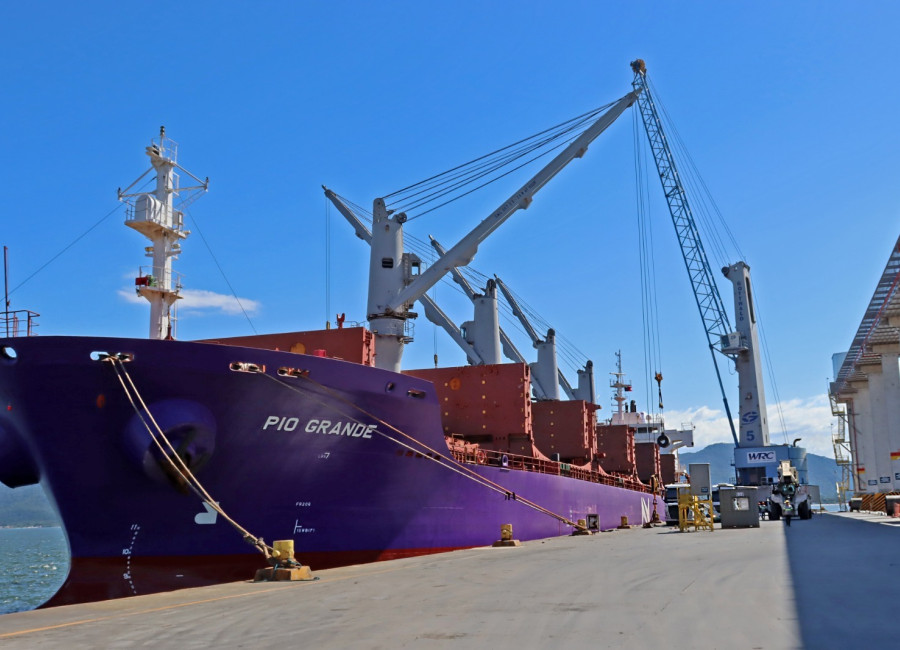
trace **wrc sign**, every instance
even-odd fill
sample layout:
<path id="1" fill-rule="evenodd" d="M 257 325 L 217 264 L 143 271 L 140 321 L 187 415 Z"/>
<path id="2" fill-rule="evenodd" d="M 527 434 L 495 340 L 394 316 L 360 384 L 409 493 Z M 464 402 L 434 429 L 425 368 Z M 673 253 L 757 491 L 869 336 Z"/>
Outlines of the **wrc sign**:
<path id="1" fill-rule="evenodd" d="M 759 451 L 756 450 L 747 452 L 747 464 L 764 464 L 776 462 L 776 451 Z"/>

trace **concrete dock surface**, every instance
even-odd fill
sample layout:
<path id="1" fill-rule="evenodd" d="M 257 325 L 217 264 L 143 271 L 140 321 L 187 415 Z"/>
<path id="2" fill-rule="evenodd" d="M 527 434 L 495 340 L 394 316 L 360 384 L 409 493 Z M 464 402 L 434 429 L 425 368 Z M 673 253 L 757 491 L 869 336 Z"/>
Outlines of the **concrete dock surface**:
<path id="1" fill-rule="evenodd" d="M 0 616 L 0 647 L 5 648 L 401 648 L 473 648 L 512 649 L 556 647 L 745 649 L 897 647 L 900 631 L 893 617 L 900 543 L 900 520 L 866 514 L 818 514 L 811 521 L 764 522 L 757 528 L 679 533 L 675 527 L 642 528 L 528 542 L 517 548 L 484 548 L 315 572 L 316 582 L 274 583 L 243 582 Z"/>

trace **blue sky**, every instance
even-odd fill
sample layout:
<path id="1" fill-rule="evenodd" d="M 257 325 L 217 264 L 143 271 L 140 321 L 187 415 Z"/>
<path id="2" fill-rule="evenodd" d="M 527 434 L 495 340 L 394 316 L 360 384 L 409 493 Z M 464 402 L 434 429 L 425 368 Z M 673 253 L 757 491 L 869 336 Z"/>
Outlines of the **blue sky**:
<path id="1" fill-rule="evenodd" d="M 162 124 L 180 145 L 179 163 L 210 182 L 210 192 L 190 208 L 195 230 L 177 264 L 193 294 L 180 311 L 179 338 L 188 339 L 253 333 L 244 317 L 227 299 L 231 291 L 196 231 L 199 227 L 260 333 L 323 327 L 327 301 L 350 320 L 365 319 L 367 248 L 333 210 L 330 217 L 331 281 L 326 289 L 326 207 L 321 184 L 368 207 L 372 199 L 618 98 L 631 89 L 630 60 L 645 58 L 655 87 L 751 266 L 788 432 L 773 425 L 773 442 L 801 436 L 811 451 L 828 452 L 831 419 L 825 394 L 833 353 L 847 348 L 898 233 L 899 132 L 892 126 L 900 105 L 895 65 L 900 58 L 900 5 L 892 2 L 555 2 L 165 2 L 4 4 L 0 13 L 6 27 L 1 49 L 4 202 L 0 243 L 10 247 L 12 307 L 39 311 L 41 334 L 144 336 L 149 309 L 128 299 L 145 243 L 116 212 L 33 278 L 23 281 L 117 206 L 115 195 L 148 167 L 143 149 Z M 497 273 L 596 364 L 598 402 L 610 411 L 606 380 L 620 348 L 637 390 L 644 386 L 632 116 L 630 111 L 483 246 L 472 265 L 484 273 Z M 660 318 L 660 367 L 669 425 L 693 420 L 700 445 L 729 439 L 705 340 L 660 189 L 650 185 Z M 496 184 L 460 209 L 439 212 L 410 223 L 409 233 L 450 245 L 517 189 L 520 179 Z M 429 366 L 436 349 L 445 364 L 464 363 L 449 339 L 420 317 L 407 365 Z M 435 296 L 458 323 L 471 318 L 470 308 L 445 284 Z M 719 284 L 730 310 L 730 287 Z"/>

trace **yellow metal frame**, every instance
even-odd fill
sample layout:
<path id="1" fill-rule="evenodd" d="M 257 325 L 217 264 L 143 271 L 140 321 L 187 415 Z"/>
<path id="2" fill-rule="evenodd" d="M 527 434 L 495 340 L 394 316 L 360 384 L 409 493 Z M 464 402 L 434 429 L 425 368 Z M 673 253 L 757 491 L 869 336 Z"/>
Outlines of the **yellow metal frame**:
<path id="1" fill-rule="evenodd" d="M 694 525 L 694 531 L 702 529 L 714 530 L 713 514 L 714 512 L 712 500 L 708 498 L 704 499 L 690 494 L 688 487 L 679 487 L 678 492 L 679 522 L 679 529 L 682 533 Z"/>

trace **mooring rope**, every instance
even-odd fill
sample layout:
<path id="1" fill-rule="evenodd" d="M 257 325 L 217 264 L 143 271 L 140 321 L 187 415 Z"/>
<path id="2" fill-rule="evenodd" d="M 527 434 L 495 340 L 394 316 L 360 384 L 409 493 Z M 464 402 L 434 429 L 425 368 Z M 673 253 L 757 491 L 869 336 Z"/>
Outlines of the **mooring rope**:
<path id="1" fill-rule="evenodd" d="M 124 366 L 122 358 L 117 355 L 108 355 L 101 359 L 111 364 L 127 398 L 157 447 L 176 473 L 198 497 L 240 533 L 246 541 L 259 550 L 267 559 L 279 556 L 274 548 L 267 545 L 263 539 L 252 534 L 226 513 L 212 497 L 183 460 L 156 421 Z M 166 446 L 172 454 L 166 452 Z M 148 418 L 153 428 L 147 423 Z M 147 419 L 143 418 L 146 412 Z M 140 403 L 140 408 L 135 400 Z"/>
<path id="2" fill-rule="evenodd" d="M 116 355 L 108 355 L 102 359 L 111 364 L 127 398 L 158 449 L 175 472 L 200 499 L 219 514 L 243 536 L 245 540 L 269 558 L 273 556 L 275 550 L 266 544 L 263 539 L 252 534 L 227 514 L 212 497 L 186 464 L 154 418 L 131 377 L 125 368 L 122 358 Z M 294 375 L 316 386 L 333 398 L 415 444 L 415 447 L 376 428 L 373 432 L 412 452 L 416 453 L 461 476 L 534 510 L 572 527 L 584 530 L 584 526 L 546 508 L 483 476 L 451 457 L 441 453 L 349 400 L 332 389 L 310 378 L 305 374 Z M 339 410 L 331 401 L 318 398 L 315 394 L 290 385 L 267 373 L 261 368 L 250 374 L 259 374 L 287 389 L 309 398 L 359 424 L 366 424 L 353 414 Z M 423 454 L 422 449 L 432 454 Z"/>
<path id="3" fill-rule="evenodd" d="M 343 403 L 363 415 L 386 427 L 400 436 L 409 440 L 434 455 L 422 454 L 422 456 L 445 468 L 486 487 L 524 505 L 568 525 L 585 531 L 586 527 L 550 510 L 479 474 L 465 465 L 441 453 L 356 404 L 323 384 L 310 378 L 306 372 L 292 376 L 302 379 L 318 387 L 335 399 Z M 260 368 L 255 372 L 298 394 L 308 397 L 346 417 L 357 423 L 366 424 L 352 414 L 338 410 L 331 402 L 316 397 L 309 391 L 301 391 L 297 386 L 292 386 L 265 372 Z M 417 453 L 422 451 L 392 437 L 376 428 L 373 432 L 405 448 Z M 453 464 L 441 462 L 445 460 Z"/>

